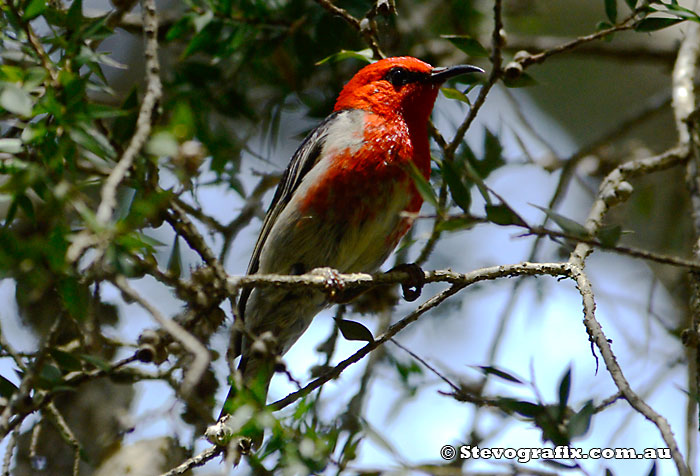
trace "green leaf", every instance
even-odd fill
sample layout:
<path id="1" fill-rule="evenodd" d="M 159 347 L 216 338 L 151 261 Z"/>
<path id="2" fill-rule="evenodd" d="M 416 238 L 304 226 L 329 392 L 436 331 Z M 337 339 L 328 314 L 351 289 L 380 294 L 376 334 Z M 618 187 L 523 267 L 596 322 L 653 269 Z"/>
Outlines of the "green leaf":
<path id="1" fill-rule="evenodd" d="M 78 371 L 82 370 L 82 365 L 79 359 L 74 355 L 64 351 L 55 348 L 50 350 L 50 353 L 54 360 L 58 365 L 60 369 L 69 372 L 74 371 Z"/>
<path id="2" fill-rule="evenodd" d="M 436 228 L 439 232 L 446 231 L 457 231 L 469 229 L 479 222 L 473 218 L 469 217 L 464 217 L 462 218 L 451 218 L 447 220 L 439 222 Z"/>
<path id="3" fill-rule="evenodd" d="M 11 381 L 4 377 L 5 376 L 0 375 L 0 396 L 10 400 L 11 396 L 19 389 Z"/>
<path id="4" fill-rule="evenodd" d="M 463 183 L 455 163 L 448 160 L 442 160 L 441 169 L 443 177 L 448 186 L 453 200 L 464 212 L 469 213 L 469 209 L 471 204 L 471 194 L 467 186 Z"/>
<path id="5" fill-rule="evenodd" d="M 86 149 L 99 157 L 105 158 L 103 157 L 114 159 L 116 156 L 116 152 L 107 138 L 99 131 L 91 127 L 85 129 L 82 127 L 74 127 L 69 129 L 69 135 L 72 140 Z"/>
<path id="6" fill-rule="evenodd" d="M 468 179 L 475 183 L 475 185 L 487 204 L 491 204 L 491 198 L 487 187 L 482 178 L 475 168 L 474 166 L 477 164 L 478 160 L 469 146 L 465 142 L 460 149 L 459 159 L 463 159 L 462 163 L 464 168 L 464 171 Z"/>
<path id="7" fill-rule="evenodd" d="M 182 266 L 181 254 L 180 252 L 179 235 L 176 234 L 169 259 L 167 265 L 167 270 L 172 276 L 179 277 L 181 276 Z"/>
<path id="8" fill-rule="evenodd" d="M 489 221 L 495 224 L 505 226 L 511 225 L 522 226 L 527 226 L 525 222 L 508 206 L 504 204 L 495 205 L 487 204 L 485 206 L 486 217 Z"/>
<path id="9" fill-rule="evenodd" d="M 94 356 L 87 354 L 81 354 L 77 356 L 86 362 L 103 371 L 109 371 L 112 367 L 110 363 L 100 357 Z"/>
<path id="10" fill-rule="evenodd" d="M 373 53 L 370 48 L 356 51 L 348 50 L 341 50 L 326 57 L 316 63 L 315 65 L 318 66 L 328 62 L 337 62 L 349 59 L 357 59 L 369 63 L 373 62 Z"/>
<path id="11" fill-rule="evenodd" d="M 605 11 L 608 18 L 612 24 L 617 23 L 617 0 L 604 0 L 605 6 Z"/>
<path id="12" fill-rule="evenodd" d="M 451 99 L 458 100 L 464 102 L 469 105 L 471 105 L 471 101 L 469 99 L 466 94 L 454 88 L 442 87 L 441 91 L 446 98 Z"/>
<path id="13" fill-rule="evenodd" d="M 524 384 L 523 380 L 503 370 L 493 366 L 471 366 L 471 367 L 479 370 L 485 375 L 492 375 L 514 383 L 520 384 Z"/>
<path id="14" fill-rule="evenodd" d="M 484 156 L 482 160 L 478 161 L 473 164 L 475 169 L 481 178 L 485 179 L 495 170 L 502 166 L 506 163 L 502 156 L 503 148 L 498 137 L 487 128 L 486 127 L 484 138 Z"/>
<path id="15" fill-rule="evenodd" d="M 412 162 L 409 162 L 405 169 L 411 178 L 417 190 L 424 200 L 437 209 L 438 207 L 438 199 L 430 183 L 418 169 L 416 165 Z"/>
<path id="16" fill-rule="evenodd" d="M 647 475 L 648 476 L 656 476 L 657 472 L 657 468 L 656 461 L 653 461 L 650 469 Z"/>
<path id="17" fill-rule="evenodd" d="M 18 138 L 0 138 L 0 152 L 12 154 L 16 154 L 22 151 L 22 140 Z"/>
<path id="18" fill-rule="evenodd" d="M 560 415 L 564 415 L 567 406 L 570 393 L 571 381 L 571 374 L 572 370 L 570 365 L 562 378 L 559 385 L 559 407 Z"/>
<path id="19" fill-rule="evenodd" d="M 58 287 L 64 306 L 71 316 L 80 321 L 84 319 L 87 315 L 88 305 L 90 297 L 88 288 L 73 277 L 66 277 L 60 281 Z"/>
<path id="20" fill-rule="evenodd" d="M 651 18 L 645 18 L 635 25 L 635 31 L 640 32 L 651 32 L 655 31 L 672 26 L 681 22 L 685 19 L 677 18 L 665 18 L 653 17 Z"/>
<path id="21" fill-rule="evenodd" d="M 503 82 L 506 87 L 513 88 L 517 88 L 533 86 L 538 84 L 536 80 L 530 75 L 526 73 L 522 73 L 515 78 L 505 77 L 503 78 Z"/>
<path id="22" fill-rule="evenodd" d="M 360 341 L 373 342 L 374 338 L 370 330 L 362 324 L 357 322 L 343 319 L 336 319 L 336 323 L 344 338 L 351 341 Z"/>
<path id="23" fill-rule="evenodd" d="M 0 93 L 0 106 L 9 112 L 25 117 L 31 116 L 33 104 L 32 97 L 26 91 L 14 84 L 10 83 L 7 83 L 3 85 L 2 93 Z"/>
<path id="24" fill-rule="evenodd" d="M 82 6 L 83 8 L 82 0 L 73 0 L 70 6 L 66 15 L 66 27 L 70 30 L 77 31 L 81 26 L 83 21 L 83 17 Z"/>
<path id="25" fill-rule="evenodd" d="M 626 3 L 631 10 L 635 10 L 636 5 L 638 0 L 625 0 Z"/>
<path id="26" fill-rule="evenodd" d="M 540 415 L 545 411 L 542 406 L 526 401 L 520 401 L 508 398 L 501 398 L 498 402 L 498 407 L 506 410 L 513 411 L 523 416 L 530 418 L 535 418 Z"/>
<path id="27" fill-rule="evenodd" d="M 61 382 L 62 378 L 62 374 L 60 370 L 55 366 L 51 364 L 45 364 L 42 368 L 39 375 L 39 386 L 44 389 L 51 389 L 55 387 Z"/>
<path id="28" fill-rule="evenodd" d="M 589 237 L 588 230 L 582 225 L 577 222 L 547 208 L 534 205 L 534 206 L 542 211 L 566 233 L 575 237 Z"/>
<path id="29" fill-rule="evenodd" d="M 598 239 L 604 247 L 615 247 L 622 234 L 622 228 L 618 225 L 609 226 L 603 227 L 598 231 L 596 235 Z"/>
<path id="30" fill-rule="evenodd" d="M 33 204 L 31 200 L 24 194 L 18 194 L 15 198 L 17 204 L 22 210 L 28 218 L 29 218 L 34 222 L 36 221 L 36 217 Z"/>
<path id="31" fill-rule="evenodd" d="M 44 12 L 47 6 L 46 4 L 46 0 L 29 0 L 28 4 L 25 6 L 24 11 L 22 17 L 25 22 L 31 20 L 35 18 Z"/>
<path id="32" fill-rule="evenodd" d="M 567 426 L 567 432 L 570 439 L 582 436 L 587 432 L 590 426 L 590 422 L 594 411 L 593 400 L 589 400 L 580 410 L 569 419 Z"/>
<path id="33" fill-rule="evenodd" d="M 441 37 L 448 40 L 456 47 L 471 57 L 487 57 L 489 54 L 487 50 L 475 39 L 467 35 L 441 35 Z"/>

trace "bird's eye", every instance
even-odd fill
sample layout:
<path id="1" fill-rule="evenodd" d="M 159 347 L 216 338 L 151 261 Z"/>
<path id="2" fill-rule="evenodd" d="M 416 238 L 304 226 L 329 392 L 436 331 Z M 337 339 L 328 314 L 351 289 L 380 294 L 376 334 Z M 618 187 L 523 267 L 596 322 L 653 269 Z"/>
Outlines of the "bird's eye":
<path id="1" fill-rule="evenodd" d="M 394 87 L 398 88 L 406 84 L 411 81 L 411 73 L 407 70 L 403 68 L 399 67 L 395 67 L 388 71 L 386 75 L 385 74 L 385 79 L 391 83 Z"/>

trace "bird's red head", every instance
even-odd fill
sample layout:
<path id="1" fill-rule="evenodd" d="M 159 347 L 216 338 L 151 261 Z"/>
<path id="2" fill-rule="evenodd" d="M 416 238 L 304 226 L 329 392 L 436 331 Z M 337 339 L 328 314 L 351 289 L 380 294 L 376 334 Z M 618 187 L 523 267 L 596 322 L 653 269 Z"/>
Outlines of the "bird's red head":
<path id="1" fill-rule="evenodd" d="M 346 109 L 363 109 L 377 114 L 389 116 L 400 114 L 408 121 L 427 122 L 436 99 L 438 90 L 442 83 L 451 77 L 466 73 L 484 71 L 474 66 L 462 65 L 446 68 L 436 68 L 416 58 L 407 56 L 386 58 L 364 67 L 345 85 L 338 98 L 335 107 L 336 111 Z"/>

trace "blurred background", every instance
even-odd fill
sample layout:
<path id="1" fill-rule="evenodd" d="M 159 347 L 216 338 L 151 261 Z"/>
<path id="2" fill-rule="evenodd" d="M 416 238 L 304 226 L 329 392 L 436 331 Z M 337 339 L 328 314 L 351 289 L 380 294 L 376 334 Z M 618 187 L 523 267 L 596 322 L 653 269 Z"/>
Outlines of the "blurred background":
<path id="1" fill-rule="evenodd" d="M 227 391 L 225 356 L 232 316 L 229 302 L 220 299 L 212 308 L 201 310 L 142 262 L 150 260 L 171 277 L 196 284 L 203 259 L 177 232 L 164 211 L 177 200 L 230 275 L 243 275 L 277 179 L 304 136 L 330 112 L 339 90 L 372 53 L 357 30 L 318 1 L 201 0 L 157 2 L 163 96 L 157 107 L 149 142 L 120 193 L 110 265 L 166 316 L 183 319 L 201 312 L 224 320 L 205 341 L 214 361 L 197 388 L 198 404 L 184 401 L 176 391 L 189 360 L 176 352 L 161 364 L 129 362 L 130 372 L 111 372 L 67 389 L 58 388 L 71 372 L 84 372 L 132 356 L 144 331 L 158 327 L 150 314 L 99 274 L 81 279 L 81 268 L 52 262 L 87 220 L 75 204 L 79 199 L 94 211 L 106 172 L 115 164 L 101 138 L 119 155 L 129 140 L 145 83 L 139 7 L 125 3 L 23 2 L 3 9 L 2 81 L 25 89 L 34 109 L 23 117 L 1 100 L 3 138 L 21 138 L 21 151 L 3 150 L 3 245 L 0 290 L 2 332 L 0 374 L 16 388 L 23 379 L 10 348 L 29 366 L 48 362 L 58 373 L 36 388 L 49 392 L 81 447 L 80 474 L 160 474 L 211 445 L 201 435 L 219 411 Z M 554 440 L 582 448 L 665 448 L 657 428 L 621 399 L 592 415 L 585 408 L 597 407 L 618 392 L 583 327 L 581 297 L 572 281 L 543 277 L 491 280 L 469 287 L 422 317 L 390 342 L 303 400 L 275 414 L 276 425 L 258 461 L 244 461 L 232 474 L 273 472 L 491 474 L 675 474 L 672 460 L 591 460 L 519 463 L 507 460 L 442 460 L 442 445 L 523 448 L 554 447 Z M 694 19 L 656 31 L 621 31 L 547 58 L 514 83 L 497 82 L 490 90 L 455 157 L 474 164 L 487 184 L 530 224 L 544 222 L 542 206 L 583 224 L 602 178 L 620 163 L 664 152 L 678 141 L 671 105 L 671 73 L 679 45 Z M 668 420 L 691 470 L 698 471 L 695 357 L 681 344 L 680 333 L 691 324 L 687 270 L 598 249 L 586 262 L 597 304 L 597 316 L 634 391 Z M 412 55 L 439 66 L 470 62 L 490 71 L 493 1 L 396 0 L 375 2 L 352 0 L 333 3 L 360 20 L 371 11 L 372 32 L 386 56 Z M 690 259 L 694 237 L 683 166 L 634 180 L 634 194 L 607 216 L 606 224 L 622 227 L 620 244 Z M 536 53 L 630 20 L 634 2 L 511 0 L 503 3 L 505 66 L 522 50 Z M 443 230 L 422 267 L 467 272 L 481 267 L 525 261 L 566 261 L 572 248 L 566 240 L 537 239 L 522 228 L 465 220 Z M 25 417 L 1 448 L 11 453 L 11 474 L 72 474 L 75 451 L 46 407 Z M 338 336 L 332 308 L 317 315 L 311 328 L 284 358 L 290 373 L 303 384 L 363 346 Z M 343 308 L 343 318 L 363 323 L 375 335 L 416 308 L 394 291 L 372 293 Z M 461 102 L 450 89 L 438 98 L 432 122 L 443 137 L 450 142 L 484 85 L 452 82 L 445 87 L 465 92 Z M 434 232 L 436 209 L 425 204 L 413 230 L 384 268 L 422 258 Z M 491 407 L 457 401 L 442 376 L 474 395 L 531 403 L 542 411 L 563 403 L 570 411 L 558 421 L 524 414 L 521 407 Z M 45 68 L 28 46 L 26 24 L 31 26 L 58 71 L 72 71 L 41 91 L 13 69 Z M 471 199 L 466 211 L 448 198 L 444 214 L 484 217 L 484 198 L 465 176 Z M 298 387 L 282 373 L 273 379 L 269 401 L 278 400 Z M 436 192 L 441 186 L 442 148 L 432 143 L 436 162 L 432 180 Z M 229 474 L 218 457 L 194 474 Z M 23 162 L 46 172 L 22 175 L 9 165 Z M 110 29 L 94 20 L 114 11 L 121 13 Z M 418 304 L 444 288 L 445 284 L 426 285 Z M 579 432 L 565 426 L 576 414 L 584 423 Z M 65 162 L 60 167 L 46 157 L 49 150 Z M 36 3 L 42 3 L 35 18 L 25 12 Z M 2 396 L 8 400 L 20 390 L 6 387 Z M 54 85 L 56 112 L 47 100 Z"/>

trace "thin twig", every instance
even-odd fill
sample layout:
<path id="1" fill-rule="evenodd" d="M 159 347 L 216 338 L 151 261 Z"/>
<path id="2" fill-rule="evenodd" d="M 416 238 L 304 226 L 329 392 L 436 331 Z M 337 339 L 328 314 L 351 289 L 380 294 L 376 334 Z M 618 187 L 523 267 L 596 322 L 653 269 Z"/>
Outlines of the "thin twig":
<path id="1" fill-rule="evenodd" d="M 146 300 L 129 285 L 127 280 L 123 275 L 118 275 L 111 280 L 128 298 L 136 302 L 149 312 L 153 317 L 176 341 L 180 342 L 187 351 L 194 356 L 194 360 L 185 373 L 181 387 L 181 391 L 184 396 L 189 396 L 196 385 L 200 380 L 208 365 L 210 360 L 208 351 L 204 345 L 178 323 L 162 315 L 159 310 Z"/>
<path id="2" fill-rule="evenodd" d="M 437 306 L 453 295 L 468 286 L 481 281 L 509 277 L 531 275 L 569 276 L 569 272 L 567 263 L 521 263 L 514 265 L 489 267 L 463 274 L 446 272 L 443 278 L 449 278 L 452 286 L 435 295 L 406 316 L 394 324 L 383 334 L 357 351 L 357 352 L 299 390 L 270 405 L 271 409 L 278 410 L 285 407 L 319 387 L 328 381 L 338 377 L 346 368 L 360 360 L 372 351 L 393 337 L 410 324 L 418 319 L 426 312 Z M 370 276 L 358 274 L 344 276 L 354 276 L 361 280 Z M 405 272 L 386 273 L 393 278 Z M 426 277 L 436 277 L 427 272 Z"/>
<path id="3" fill-rule="evenodd" d="M 96 213 L 96 221 L 98 228 L 104 228 L 110 221 L 117 203 L 117 189 L 126 176 L 139 152 L 142 148 L 151 132 L 153 112 L 158 101 L 162 95 L 162 86 L 159 74 L 160 68 L 158 57 L 158 44 L 157 35 L 158 27 L 155 0 L 142 0 L 142 12 L 144 29 L 146 81 L 146 91 L 137 117 L 135 131 L 121 157 L 112 171 L 105 181 L 100 194 L 101 200 Z M 94 237 L 86 230 L 77 236 L 67 251 L 67 260 L 72 263 L 76 262 L 87 248 L 96 244 Z M 104 230 L 97 229 L 98 234 Z"/>
<path id="4" fill-rule="evenodd" d="M 582 36 L 536 54 L 523 55 L 517 60 L 524 69 L 532 65 L 541 63 L 551 56 L 569 51 L 587 43 L 601 39 L 617 32 L 633 29 L 637 21 L 634 20 L 636 16 L 636 11 L 620 23 L 588 35 Z"/>
<path id="5" fill-rule="evenodd" d="M 193 468 L 201 466 L 216 457 L 224 451 L 226 447 L 220 446 L 211 446 L 202 452 L 186 460 L 176 467 L 162 474 L 161 476 L 177 476 L 186 474 Z"/>

